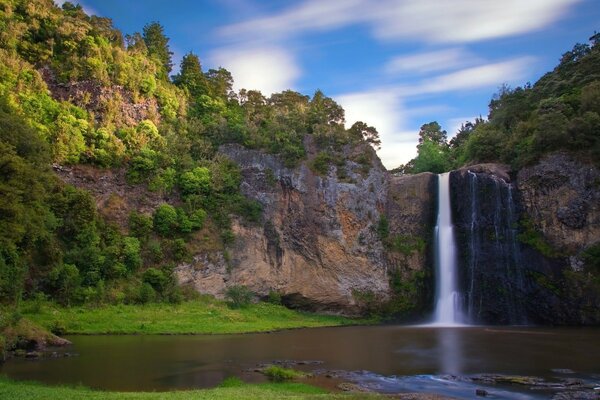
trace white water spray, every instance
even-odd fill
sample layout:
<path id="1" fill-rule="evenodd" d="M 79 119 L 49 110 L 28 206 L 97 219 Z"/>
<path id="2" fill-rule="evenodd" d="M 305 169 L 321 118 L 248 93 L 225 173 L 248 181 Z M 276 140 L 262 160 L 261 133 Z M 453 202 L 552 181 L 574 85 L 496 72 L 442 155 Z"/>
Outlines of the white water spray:
<path id="1" fill-rule="evenodd" d="M 450 198 L 450 187 L 449 183 L 450 173 L 439 174 L 438 189 L 438 215 L 435 230 L 435 256 L 436 278 L 436 304 L 432 324 L 440 326 L 455 326 L 462 325 L 462 314 L 459 294 L 457 289 L 456 256 L 456 248 L 451 215 Z"/>

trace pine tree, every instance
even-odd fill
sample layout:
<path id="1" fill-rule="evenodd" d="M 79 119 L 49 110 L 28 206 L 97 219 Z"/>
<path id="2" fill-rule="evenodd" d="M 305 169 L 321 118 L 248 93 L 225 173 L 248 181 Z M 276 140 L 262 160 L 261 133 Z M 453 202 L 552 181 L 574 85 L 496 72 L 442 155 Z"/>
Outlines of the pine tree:
<path id="1" fill-rule="evenodd" d="M 164 69 L 166 77 L 171 71 L 173 66 L 172 59 L 173 52 L 171 52 L 168 44 L 169 40 L 164 33 L 164 29 L 161 24 L 155 21 L 145 25 L 143 29 L 143 39 L 148 49 L 149 54 L 154 57 L 160 62 Z"/>

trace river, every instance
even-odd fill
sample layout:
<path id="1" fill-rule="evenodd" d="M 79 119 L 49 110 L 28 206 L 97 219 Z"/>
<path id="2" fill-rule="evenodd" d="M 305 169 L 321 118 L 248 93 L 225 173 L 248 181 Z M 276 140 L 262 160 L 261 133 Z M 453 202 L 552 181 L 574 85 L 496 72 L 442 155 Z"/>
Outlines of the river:
<path id="1" fill-rule="evenodd" d="M 461 376 L 486 373 L 528 375 L 550 379 L 565 373 L 588 379 L 600 379 L 600 329 L 586 328 L 480 327 L 444 328 L 391 326 L 301 329 L 269 333 L 232 335 L 114 336 L 76 336 L 66 337 L 74 343 L 67 351 L 78 355 L 38 360 L 12 359 L 0 367 L 0 372 L 14 379 L 34 380 L 50 384 L 80 384 L 99 389 L 129 391 L 162 391 L 180 389 L 213 387 L 229 376 L 237 376 L 250 383 L 264 380 L 264 376 L 250 371 L 258 365 L 279 360 L 314 361 L 298 367 L 307 370 L 329 370 L 361 371 L 352 378 L 383 392 L 421 391 L 445 391 L 446 383 L 439 389 L 439 378 L 449 374 Z M 472 394 L 470 385 L 466 390 Z"/>

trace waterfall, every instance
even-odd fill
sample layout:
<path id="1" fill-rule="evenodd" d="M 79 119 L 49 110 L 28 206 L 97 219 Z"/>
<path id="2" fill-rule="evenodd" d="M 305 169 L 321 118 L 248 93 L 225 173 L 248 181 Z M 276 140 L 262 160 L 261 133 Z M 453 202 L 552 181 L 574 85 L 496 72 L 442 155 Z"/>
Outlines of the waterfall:
<path id="1" fill-rule="evenodd" d="M 450 173 L 445 173 L 438 176 L 438 212 L 437 221 L 435 229 L 435 255 L 436 277 L 436 303 L 433 321 L 433 325 L 441 325 L 446 326 L 459 325 L 462 321 L 462 314 L 460 297 L 457 289 L 456 250 L 450 203 Z"/>
<path id="2" fill-rule="evenodd" d="M 466 171 L 459 180 L 458 190 L 465 194 L 460 197 L 471 200 L 455 207 L 455 229 L 458 236 L 465 239 L 465 243 L 459 243 L 457 251 L 461 269 L 465 271 L 459 286 L 466 290 L 460 295 L 465 301 L 467 307 L 463 315 L 464 321 L 477 323 L 527 324 L 527 320 L 523 310 L 522 299 L 526 290 L 525 283 L 526 278 L 522 271 L 521 249 L 518 240 L 518 212 L 513 194 L 514 186 L 497 177 Z"/>

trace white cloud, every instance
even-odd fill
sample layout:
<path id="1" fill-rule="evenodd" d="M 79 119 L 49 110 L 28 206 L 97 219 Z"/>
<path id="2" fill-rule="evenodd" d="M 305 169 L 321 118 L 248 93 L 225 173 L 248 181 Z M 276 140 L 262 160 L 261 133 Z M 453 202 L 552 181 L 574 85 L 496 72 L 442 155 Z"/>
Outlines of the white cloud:
<path id="1" fill-rule="evenodd" d="M 408 73 L 415 73 L 422 74 L 459 68 L 471 65 L 480 60 L 462 48 L 452 48 L 449 49 L 413 54 L 405 56 L 399 56 L 392 59 L 384 66 L 385 72 L 389 74 Z"/>
<path id="2" fill-rule="evenodd" d="M 301 71 L 292 53 L 278 46 L 251 46 L 219 49 L 212 53 L 210 58 L 214 63 L 222 66 L 231 72 L 234 77 L 234 90 L 240 90 L 241 88 L 259 90 L 266 95 L 293 88 L 296 80 L 300 76 Z"/>
<path id="3" fill-rule="evenodd" d="M 504 82 L 511 82 L 518 81 L 525 76 L 527 69 L 536 59 L 532 57 L 522 57 L 517 59 L 483 65 L 465 69 L 428 79 L 417 85 L 408 87 L 400 88 L 400 90 L 404 96 L 437 93 L 453 91 L 461 91 L 493 86 L 498 86 Z"/>
<path id="4" fill-rule="evenodd" d="M 300 4 L 271 15 L 223 27 L 220 33 L 234 40 L 245 40 L 249 37 L 265 39 L 275 37 L 279 39 L 312 31 L 330 30 L 353 24 L 365 24 L 370 26 L 374 35 L 382 39 L 403 40 L 407 39 L 438 43 L 464 43 L 514 35 L 540 29 L 559 19 L 569 7 L 582 0 L 457 0 L 449 1 L 427 0 L 306 0 Z"/>
<path id="5" fill-rule="evenodd" d="M 359 120 L 373 126 L 378 130 L 383 145 L 377 153 L 387 168 L 393 168 L 413 158 L 416 154 L 415 148 L 417 141 L 417 136 L 415 132 L 411 132 L 401 129 L 405 124 L 404 116 L 406 112 L 403 107 L 401 99 L 395 94 L 392 88 L 385 88 L 375 91 L 371 91 L 351 93 L 334 96 L 336 101 L 345 109 L 347 125 L 348 126 Z"/>

